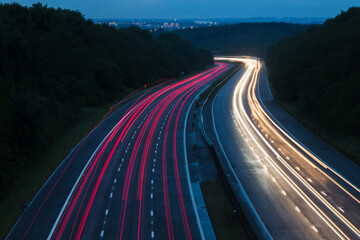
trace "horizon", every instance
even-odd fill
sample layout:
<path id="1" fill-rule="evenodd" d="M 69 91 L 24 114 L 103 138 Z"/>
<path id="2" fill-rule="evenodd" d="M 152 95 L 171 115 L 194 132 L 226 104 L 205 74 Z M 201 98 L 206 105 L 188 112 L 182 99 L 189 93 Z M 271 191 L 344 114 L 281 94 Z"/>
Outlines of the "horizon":
<path id="1" fill-rule="evenodd" d="M 88 19 L 184 19 L 235 19 L 260 18 L 331 18 L 341 13 L 341 11 L 346 11 L 351 7 L 358 7 L 360 2 L 353 0 L 347 2 L 336 0 L 329 1 L 323 0 L 304 0 L 300 1 L 268 0 L 260 0 L 260 2 L 248 2 L 240 0 L 227 0 L 220 3 L 214 0 L 204 1 L 206 0 L 166 0 L 131 0 L 116 0 L 91 1 L 79 0 L 74 1 L 68 0 L 61 1 L 55 0 L 46 0 L 41 3 L 50 7 L 67 9 L 79 11 Z M 24 0 L 15 2 L 25 6 L 29 6 L 40 1 L 36 0 L 32 1 Z M 15 3 L 11 0 L 5 0 L 0 3 Z"/>

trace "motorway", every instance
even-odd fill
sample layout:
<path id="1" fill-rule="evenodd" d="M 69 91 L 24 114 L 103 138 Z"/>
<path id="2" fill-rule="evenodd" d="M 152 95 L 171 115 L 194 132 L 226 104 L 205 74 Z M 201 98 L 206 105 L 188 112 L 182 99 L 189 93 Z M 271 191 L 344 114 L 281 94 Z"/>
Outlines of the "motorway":
<path id="1" fill-rule="evenodd" d="M 184 130 L 188 111 L 197 95 L 217 77 L 229 69 L 227 63 L 216 63 L 215 67 L 180 81 L 164 83 L 143 92 L 141 96 L 127 104 L 105 119 L 76 146 L 39 191 L 8 235 L 7 239 L 198 239 L 203 239 L 203 233 L 194 203 L 187 165 Z"/>
<path id="2" fill-rule="evenodd" d="M 212 102 L 212 125 L 214 130 L 213 137 L 216 141 L 215 148 L 223 158 L 231 166 L 236 178 L 243 186 L 257 213 L 274 239 L 360 239 L 360 193 L 359 188 L 335 169 L 305 146 L 282 125 L 266 107 L 260 95 L 259 84 L 259 73 L 264 67 L 262 63 L 254 58 L 233 58 L 215 58 L 219 60 L 227 60 L 245 62 L 245 67 L 240 71 L 221 89 L 216 97 Z"/>

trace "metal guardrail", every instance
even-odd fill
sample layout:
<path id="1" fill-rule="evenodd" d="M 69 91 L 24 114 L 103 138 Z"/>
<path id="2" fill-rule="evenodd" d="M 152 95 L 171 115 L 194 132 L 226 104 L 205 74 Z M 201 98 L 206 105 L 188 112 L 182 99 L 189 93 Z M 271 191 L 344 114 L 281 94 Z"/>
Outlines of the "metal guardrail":
<path id="1" fill-rule="evenodd" d="M 242 200 L 244 199 L 248 199 L 246 192 L 243 190 L 241 194 L 245 196 L 241 196 L 242 199 L 238 199 L 233 188 L 232 187 L 230 178 L 232 178 L 230 174 L 226 172 L 225 168 L 222 163 L 219 155 L 216 151 L 212 142 L 208 135 L 206 133 L 204 125 L 203 114 L 204 108 L 209 99 L 209 97 L 216 88 L 222 83 L 230 77 L 232 77 L 235 72 L 239 70 L 242 66 L 240 66 L 215 86 L 210 92 L 204 102 L 201 106 L 200 112 L 201 120 L 201 133 L 207 144 L 212 155 L 213 155 L 221 180 L 225 187 L 227 193 L 231 201 L 234 206 L 239 217 L 245 228 L 248 235 L 251 239 L 272 239 L 265 225 L 261 221 L 259 224 L 259 219 L 254 217 L 257 213 L 252 204 L 247 201 Z"/>

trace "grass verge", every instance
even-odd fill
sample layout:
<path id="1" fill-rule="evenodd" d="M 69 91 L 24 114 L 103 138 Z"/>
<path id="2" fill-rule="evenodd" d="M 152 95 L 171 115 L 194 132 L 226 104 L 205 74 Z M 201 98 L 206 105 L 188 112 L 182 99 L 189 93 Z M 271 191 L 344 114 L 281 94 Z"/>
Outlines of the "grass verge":
<path id="1" fill-rule="evenodd" d="M 39 158 L 39 161 L 28 167 L 21 173 L 13 184 L 12 188 L 0 202 L 0 211 L 1 215 L 0 226 L 0 238 L 4 238 L 21 214 L 21 205 L 30 201 L 41 187 L 44 183 L 69 153 L 73 147 L 77 145 L 99 122 L 105 115 L 108 116 L 125 104 L 137 98 L 148 89 L 144 89 L 129 97 L 126 101 L 125 101 L 109 112 L 109 108 L 112 104 L 96 108 L 82 108 L 80 119 L 82 119 L 71 128 L 64 130 L 64 134 L 56 139 L 49 150 L 44 152 Z M 154 90 L 168 85 L 174 83 L 171 81 L 161 85 L 159 84 L 154 85 Z M 186 77 L 181 77 L 173 81 L 179 81 Z M 133 89 L 126 89 L 129 93 Z M 194 74 L 202 72 L 204 70 L 193 73 Z M 213 67 L 212 65 L 207 68 Z"/>
<path id="2" fill-rule="evenodd" d="M 360 165 L 360 141 L 358 138 L 349 136 L 343 136 L 332 133 L 329 129 L 324 129 L 313 121 L 305 117 L 297 111 L 297 109 L 293 105 L 282 102 L 276 100 L 282 108 L 286 110 L 290 115 L 298 121 L 304 126 L 325 142 L 334 147 L 338 151 L 354 162 Z"/>
<path id="3" fill-rule="evenodd" d="M 100 108 L 83 109 L 81 119 L 85 119 L 78 123 L 55 141 L 52 147 L 42 155 L 37 163 L 28 167 L 21 173 L 13 184 L 13 186 L 9 193 L 0 201 L 0 211 L 2 215 L 0 225 L 0 237 L 4 238 L 21 213 L 21 205 L 31 200 L 36 193 L 47 179 L 75 145 L 97 124 L 107 111 L 109 107 L 98 107 Z"/>
<path id="4" fill-rule="evenodd" d="M 108 116 L 125 104 L 139 97 L 146 89 L 145 89 L 135 94 L 119 105 L 115 108 L 109 111 L 109 106 L 113 104 L 95 108 L 83 108 L 81 111 L 80 121 L 75 124 L 72 128 L 66 130 L 64 134 L 57 138 L 50 149 L 46 151 L 40 156 L 38 162 L 28 167 L 21 173 L 13 184 L 12 188 L 4 198 L 0 202 L 0 212 L 3 214 L 0 222 L 0 238 L 4 238 L 21 214 L 21 205 L 30 201 L 45 182 L 69 153 L 73 147 L 77 145 L 101 120 L 105 115 Z M 129 88 L 128 91 L 132 91 Z"/>
<path id="5" fill-rule="evenodd" d="M 209 216 L 211 220 L 213 228 L 215 232 L 217 239 L 222 240 L 222 239 L 226 240 L 237 239 L 237 240 L 248 239 L 247 235 L 241 223 L 237 214 L 233 212 L 233 208 L 230 200 L 227 196 L 225 191 L 220 181 L 212 181 L 210 182 L 202 182 L 200 184 L 202 192 Z"/>

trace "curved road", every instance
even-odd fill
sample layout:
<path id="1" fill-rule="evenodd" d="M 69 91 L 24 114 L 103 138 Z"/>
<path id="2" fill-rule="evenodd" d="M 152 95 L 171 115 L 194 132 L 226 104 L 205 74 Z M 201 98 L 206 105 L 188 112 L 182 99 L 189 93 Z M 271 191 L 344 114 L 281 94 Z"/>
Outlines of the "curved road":
<path id="1" fill-rule="evenodd" d="M 360 192 L 358 187 L 353 184 L 328 164 L 313 153 L 288 131 L 271 113 L 264 104 L 260 95 L 259 86 L 259 75 L 262 65 L 258 60 L 249 58 L 232 58 L 233 61 L 241 61 L 245 63 L 245 68 L 234 76 L 221 90 L 213 102 L 212 113 L 216 139 L 218 143 L 217 150 L 227 157 L 255 208 L 274 239 L 360 239 L 359 227 L 360 217 Z M 229 60 L 229 58 L 217 58 L 221 60 Z"/>
<path id="2" fill-rule="evenodd" d="M 73 150 L 44 185 L 8 235 L 6 239 L 149 239 L 201 239 L 203 235 L 195 209 L 184 150 L 183 133 L 187 110 L 196 96 L 203 89 L 215 78 L 228 69 L 227 64 L 217 63 L 215 67 L 196 75 L 174 83 L 168 83 L 151 89 L 107 118 L 99 125 L 77 146 Z"/>

